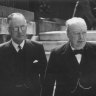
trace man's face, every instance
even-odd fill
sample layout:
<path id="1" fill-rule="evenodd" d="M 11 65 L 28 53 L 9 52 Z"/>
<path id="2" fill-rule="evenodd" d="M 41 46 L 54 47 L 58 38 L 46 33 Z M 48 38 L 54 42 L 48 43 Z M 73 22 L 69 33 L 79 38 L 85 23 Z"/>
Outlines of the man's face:
<path id="1" fill-rule="evenodd" d="M 17 42 L 15 43 L 20 44 L 24 39 L 25 41 L 26 35 L 27 25 L 25 19 L 20 17 L 20 19 L 18 16 L 17 18 L 13 18 L 9 23 L 9 32 L 14 42 Z"/>
<path id="2" fill-rule="evenodd" d="M 78 25 L 72 25 L 70 28 L 69 32 L 67 34 L 72 47 L 76 49 L 81 49 L 85 46 L 86 42 L 86 34 L 87 30 L 86 26 L 84 27 L 85 26 L 78 24 L 80 25 L 76 24 Z"/>

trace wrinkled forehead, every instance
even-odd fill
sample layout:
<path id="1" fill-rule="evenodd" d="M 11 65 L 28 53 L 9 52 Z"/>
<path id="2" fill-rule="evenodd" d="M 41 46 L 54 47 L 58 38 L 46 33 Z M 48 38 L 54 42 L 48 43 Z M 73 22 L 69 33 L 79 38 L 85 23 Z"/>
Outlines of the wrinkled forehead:
<path id="1" fill-rule="evenodd" d="M 87 28 L 86 23 L 82 23 L 78 22 L 79 23 L 73 23 L 75 24 L 68 25 L 68 31 L 71 32 L 69 31 L 74 32 L 78 32 L 76 33 L 81 32 L 87 32 Z"/>

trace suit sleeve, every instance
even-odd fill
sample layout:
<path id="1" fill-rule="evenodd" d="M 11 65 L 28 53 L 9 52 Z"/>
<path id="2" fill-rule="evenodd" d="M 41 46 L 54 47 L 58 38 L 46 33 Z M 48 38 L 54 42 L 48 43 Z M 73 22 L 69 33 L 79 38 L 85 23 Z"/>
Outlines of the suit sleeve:
<path id="1" fill-rule="evenodd" d="M 48 65 L 46 69 L 45 79 L 44 84 L 42 91 L 41 96 L 52 96 L 54 87 L 54 85 L 56 78 L 56 74 L 55 61 L 56 60 L 55 57 L 54 52 L 52 52 L 49 59 Z"/>

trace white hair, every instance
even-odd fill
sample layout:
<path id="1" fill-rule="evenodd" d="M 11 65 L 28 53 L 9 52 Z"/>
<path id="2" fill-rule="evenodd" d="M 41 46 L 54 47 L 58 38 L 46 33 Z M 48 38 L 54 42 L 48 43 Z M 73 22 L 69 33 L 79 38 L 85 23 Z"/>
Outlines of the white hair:
<path id="1" fill-rule="evenodd" d="M 84 25 L 82 27 L 87 29 L 87 27 L 86 23 L 84 19 L 80 17 L 74 17 L 70 19 L 69 18 L 66 22 L 66 24 L 67 32 L 69 30 L 70 26 L 75 25 Z"/>
<path id="2" fill-rule="evenodd" d="M 25 22 L 27 22 L 26 19 L 22 13 L 13 13 L 9 15 L 7 19 L 8 24 L 12 19 L 17 17 L 20 18 L 24 18 Z"/>

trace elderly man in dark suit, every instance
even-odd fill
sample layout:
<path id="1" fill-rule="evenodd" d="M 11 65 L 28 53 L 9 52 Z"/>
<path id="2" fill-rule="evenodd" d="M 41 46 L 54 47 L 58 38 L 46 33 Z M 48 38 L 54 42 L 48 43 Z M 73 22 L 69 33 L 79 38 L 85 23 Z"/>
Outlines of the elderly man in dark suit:
<path id="1" fill-rule="evenodd" d="M 26 35 L 27 23 L 25 17 L 20 13 L 12 13 L 12 14 L 8 16 L 8 21 L 9 27 L 8 25 L 9 32 L 11 36 L 12 39 L 9 41 L 0 45 L 0 96 L 40 96 L 41 86 L 42 88 L 42 83 L 44 79 L 44 76 L 46 64 L 46 58 L 43 46 L 42 45 L 42 44 L 37 42 L 28 40 L 26 39 Z"/>
<path id="2" fill-rule="evenodd" d="M 62 45 L 52 50 L 49 60 L 47 69 L 46 74 L 44 87 L 42 91 L 42 96 L 96 96 L 96 45 L 91 43 L 86 42 L 86 37 L 87 27 L 85 22 L 84 19 L 77 17 L 73 17 L 75 18 L 70 19 L 66 22 L 67 30 L 67 35 L 69 39 L 69 41 L 64 45 Z"/>

